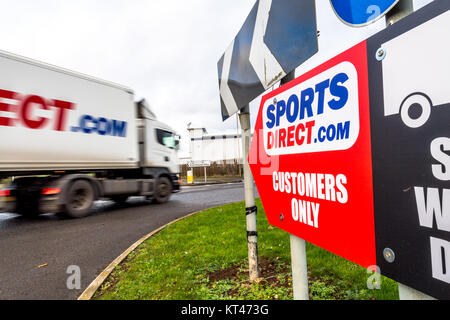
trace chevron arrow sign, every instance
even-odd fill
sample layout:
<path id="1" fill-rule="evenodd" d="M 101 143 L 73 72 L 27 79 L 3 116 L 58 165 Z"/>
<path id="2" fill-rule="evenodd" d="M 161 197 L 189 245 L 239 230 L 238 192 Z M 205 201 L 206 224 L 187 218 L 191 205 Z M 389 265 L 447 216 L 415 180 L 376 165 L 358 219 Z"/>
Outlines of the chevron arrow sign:
<path id="1" fill-rule="evenodd" d="M 302 63 L 318 52 L 316 16 L 315 0 L 257 0 L 239 32 L 221 58 L 218 63 L 218 69 L 222 114 L 223 121 L 236 113 Z"/>

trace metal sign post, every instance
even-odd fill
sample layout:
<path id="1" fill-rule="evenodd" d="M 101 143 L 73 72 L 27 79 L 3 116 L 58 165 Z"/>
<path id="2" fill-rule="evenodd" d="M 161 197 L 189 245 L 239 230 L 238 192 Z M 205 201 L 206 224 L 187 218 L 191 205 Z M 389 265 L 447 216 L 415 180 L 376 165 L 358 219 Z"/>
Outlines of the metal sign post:
<path id="1" fill-rule="evenodd" d="M 407 286 L 400 283 L 398 283 L 399 297 L 400 300 L 436 300 L 436 299 L 421 292 Z"/>
<path id="2" fill-rule="evenodd" d="M 294 300 L 309 300 L 308 279 L 307 263 L 306 246 L 306 241 L 296 236 L 291 234 L 290 236 L 291 256 L 292 273 L 293 285 L 293 292 Z"/>
<path id="3" fill-rule="evenodd" d="M 248 161 L 251 139 L 251 130 L 249 106 L 248 105 L 240 111 L 239 115 L 242 131 L 243 159 L 245 196 L 246 214 L 247 235 L 249 268 L 250 279 L 251 283 L 260 277 L 258 266 L 258 238 L 256 221 L 257 208 L 255 205 L 255 199 L 253 178 Z"/>
<path id="4" fill-rule="evenodd" d="M 292 234 L 290 236 L 291 258 L 292 277 L 293 285 L 293 292 L 294 300 L 309 300 L 308 279 L 307 263 L 306 246 L 306 241 Z M 291 71 L 289 74 L 284 77 L 281 81 L 281 86 L 295 79 L 295 71 Z"/>
<path id="5" fill-rule="evenodd" d="M 386 18 L 388 24 L 391 25 L 405 17 L 414 11 L 413 0 L 400 0 L 396 5 L 391 11 L 387 13 Z"/>
<path id="6" fill-rule="evenodd" d="M 200 161 L 192 161 L 188 162 L 188 166 L 193 169 L 193 168 L 204 168 L 204 181 L 206 184 L 207 180 L 207 167 L 210 167 L 212 163 L 210 163 L 212 162 L 207 160 L 204 160 Z M 189 181 L 189 173 L 188 175 L 188 183 Z M 192 176 L 192 181 L 191 183 L 193 183 L 193 178 Z M 192 171 L 192 175 L 193 175 L 193 170 Z"/>

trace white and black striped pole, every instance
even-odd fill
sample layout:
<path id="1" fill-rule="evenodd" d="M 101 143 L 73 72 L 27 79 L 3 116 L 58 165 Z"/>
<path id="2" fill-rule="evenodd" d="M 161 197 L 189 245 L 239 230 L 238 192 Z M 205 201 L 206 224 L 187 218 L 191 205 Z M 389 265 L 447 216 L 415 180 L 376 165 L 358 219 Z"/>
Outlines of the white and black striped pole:
<path id="1" fill-rule="evenodd" d="M 245 193 L 246 219 L 247 232 L 249 268 L 250 281 L 253 282 L 259 278 L 260 276 L 258 265 L 258 244 L 257 221 L 256 216 L 257 212 L 257 208 L 255 204 L 255 196 L 253 178 L 248 161 L 251 141 L 251 134 L 250 111 L 248 105 L 239 111 L 239 116 L 242 132 L 243 158 L 244 183 Z"/>
<path id="2" fill-rule="evenodd" d="M 291 258 L 292 277 L 293 291 L 294 300 L 309 300 L 308 278 L 307 265 L 306 245 L 306 241 L 296 236 L 291 234 L 290 236 Z M 282 79 L 280 84 L 283 85 L 295 79 L 295 70 L 289 73 Z"/>

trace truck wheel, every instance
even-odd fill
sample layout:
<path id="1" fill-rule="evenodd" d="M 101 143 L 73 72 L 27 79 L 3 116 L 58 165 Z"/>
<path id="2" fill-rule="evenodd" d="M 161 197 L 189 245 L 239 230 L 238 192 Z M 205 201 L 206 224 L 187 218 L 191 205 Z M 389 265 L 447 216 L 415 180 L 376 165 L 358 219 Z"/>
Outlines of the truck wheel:
<path id="1" fill-rule="evenodd" d="M 66 193 L 65 209 L 65 215 L 72 218 L 79 218 L 84 217 L 90 214 L 92 206 L 94 202 L 94 190 L 92 186 L 88 181 L 82 180 L 77 180 L 70 185 Z"/>
<path id="2" fill-rule="evenodd" d="M 154 194 L 153 198 L 153 202 L 156 203 L 160 204 L 165 203 L 170 199 L 172 192 L 172 185 L 169 179 L 165 177 L 162 177 L 157 180 Z"/>
<path id="3" fill-rule="evenodd" d="M 422 126 L 427 122 L 430 117 L 431 113 L 432 102 L 430 98 L 426 95 L 422 93 L 415 93 L 408 96 L 403 102 L 401 106 L 401 116 L 402 120 L 408 127 L 413 128 L 418 128 Z M 418 116 L 411 116 L 412 107 L 414 107 L 421 110 L 421 114 Z"/>

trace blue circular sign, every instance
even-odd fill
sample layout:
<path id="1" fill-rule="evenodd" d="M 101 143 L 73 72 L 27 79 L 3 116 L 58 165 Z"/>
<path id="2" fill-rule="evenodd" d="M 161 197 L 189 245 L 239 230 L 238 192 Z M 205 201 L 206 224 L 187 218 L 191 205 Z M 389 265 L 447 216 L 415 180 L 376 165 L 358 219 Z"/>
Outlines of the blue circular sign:
<path id="1" fill-rule="evenodd" d="M 374 22 L 385 15 L 389 11 L 400 1 L 398 0 L 330 0 L 335 12 L 340 19 L 345 23 L 352 26 L 363 26 Z"/>

